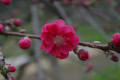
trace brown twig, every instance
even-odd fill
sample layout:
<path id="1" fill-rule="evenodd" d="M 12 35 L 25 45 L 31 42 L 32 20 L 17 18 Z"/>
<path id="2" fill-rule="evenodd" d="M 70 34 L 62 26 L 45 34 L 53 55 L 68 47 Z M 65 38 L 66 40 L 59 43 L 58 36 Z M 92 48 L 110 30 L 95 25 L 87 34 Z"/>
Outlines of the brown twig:
<path id="1" fill-rule="evenodd" d="M 38 35 L 29 34 L 17 32 L 1 32 L 0 35 L 4 35 L 13 36 L 18 36 L 22 37 L 27 36 L 31 38 L 38 39 L 40 39 L 40 36 Z"/>
<path id="2" fill-rule="evenodd" d="M 105 51 L 110 50 L 110 47 L 106 44 L 99 44 L 87 42 L 80 42 L 79 45 L 83 46 L 87 46 L 88 47 L 100 49 Z"/>

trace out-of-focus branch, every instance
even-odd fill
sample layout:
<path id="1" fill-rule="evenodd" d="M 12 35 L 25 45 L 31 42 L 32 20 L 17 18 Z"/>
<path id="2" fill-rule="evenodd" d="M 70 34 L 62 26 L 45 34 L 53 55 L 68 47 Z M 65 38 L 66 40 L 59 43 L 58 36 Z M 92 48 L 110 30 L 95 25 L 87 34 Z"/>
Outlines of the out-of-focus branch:
<path id="1" fill-rule="evenodd" d="M 40 54 L 41 52 L 40 48 L 39 50 L 40 45 L 37 43 L 40 43 L 40 40 L 34 40 L 34 49 L 33 47 L 34 52 L 34 56 L 33 56 L 35 60 L 36 64 L 37 75 L 36 73 L 37 76 L 36 77 L 37 80 L 46 80 L 46 78 L 44 74 L 41 66 L 41 61 L 40 63 L 41 58 L 42 58 Z M 37 4 L 33 4 L 31 8 L 32 20 L 32 27 L 33 33 L 38 34 L 40 34 L 40 30 L 38 29 L 40 29 L 39 25 L 40 27 L 40 21 L 38 13 L 38 9 L 36 5 Z M 40 39 L 40 38 L 39 37 L 39 39 Z"/>
<path id="2" fill-rule="evenodd" d="M 52 3 L 50 4 L 51 3 L 45 0 L 40 0 L 38 1 L 42 2 L 47 6 L 48 10 L 49 10 L 57 15 L 59 18 L 64 19 L 64 16 L 63 18 L 59 12 Z"/>
<path id="3" fill-rule="evenodd" d="M 72 23 L 70 19 L 69 19 L 64 9 L 59 2 L 60 1 L 55 1 L 51 2 L 51 5 L 50 3 L 50 2 L 49 2 L 45 0 L 39 0 L 42 2 L 50 9 L 50 11 L 57 15 L 59 18 L 64 19 L 70 26 Z"/>
<path id="4" fill-rule="evenodd" d="M 18 71 L 17 77 L 16 78 L 17 80 L 21 80 L 21 79 L 24 74 L 25 69 L 24 71 L 24 69 L 31 63 L 33 62 L 33 58 L 31 57 L 32 58 L 25 63 L 21 65 Z"/>
<path id="5" fill-rule="evenodd" d="M 69 25 L 72 25 L 72 23 L 68 16 L 67 15 L 64 9 L 58 1 L 54 1 L 53 3 L 55 7 L 59 13 L 63 18 Z"/>
<path id="6" fill-rule="evenodd" d="M 82 16 L 86 19 L 88 23 L 92 25 L 92 27 L 96 29 L 98 31 L 104 36 L 107 41 L 109 38 L 106 34 L 104 30 L 105 29 L 102 29 L 100 24 L 97 23 L 95 19 L 91 16 L 86 8 L 82 7 L 80 7 L 80 12 Z"/>

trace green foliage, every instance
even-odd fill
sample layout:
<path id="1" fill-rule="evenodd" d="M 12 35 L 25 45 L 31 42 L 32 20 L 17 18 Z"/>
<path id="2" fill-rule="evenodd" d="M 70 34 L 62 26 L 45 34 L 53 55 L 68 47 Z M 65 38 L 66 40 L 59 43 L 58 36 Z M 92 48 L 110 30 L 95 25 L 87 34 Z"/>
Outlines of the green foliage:
<path id="1" fill-rule="evenodd" d="M 77 29 L 77 33 L 79 34 L 81 42 L 82 41 L 95 41 L 93 40 L 97 41 L 106 42 L 106 41 L 103 35 L 101 34 L 90 26 L 91 25 L 85 24 L 80 24 Z"/>
<path id="2" fill-rule="evenodd" d="M 111 67 L 107 68 L 106 68 L 99 72 L 101 73 L 97 74 L 96 73 L 96 77 L 95 75 L 91 80 L 120 80 L 120 76 L 119 78 L 120 72 L 120 68 L 119 64 L 117 65 L 115 65 Z"/>

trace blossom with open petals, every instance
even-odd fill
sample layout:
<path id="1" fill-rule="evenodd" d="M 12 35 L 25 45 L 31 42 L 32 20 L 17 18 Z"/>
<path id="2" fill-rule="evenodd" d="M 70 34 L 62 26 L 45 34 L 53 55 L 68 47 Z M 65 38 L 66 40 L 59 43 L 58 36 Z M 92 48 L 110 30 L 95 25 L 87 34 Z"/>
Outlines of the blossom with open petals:
<path id="1" fill-rule="evenodd" d="M 42 31 L 40 35 L 41 41 L 42 39 L 41 49 L 45 50 L 47 52 L 51 54 L 49 55 L 56 56 L 56 58 L 64 59 L 68 57 L 69 53 L 69 51 L 71 51 L 76 48 L 79 42 L 79 39 L 74 30 L 72 27 L 73 26 L 66 25 L 63 20 L 58 20 L 52 23 L 46 24 L 42 27 Z"/>

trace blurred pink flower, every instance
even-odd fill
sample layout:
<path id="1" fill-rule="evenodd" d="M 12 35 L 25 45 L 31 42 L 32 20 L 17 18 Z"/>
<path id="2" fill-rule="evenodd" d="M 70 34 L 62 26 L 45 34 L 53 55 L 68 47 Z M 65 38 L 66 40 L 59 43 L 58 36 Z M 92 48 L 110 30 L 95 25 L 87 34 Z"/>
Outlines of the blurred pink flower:
<path id="1" fill-rule="evenodd" d="M 88 72 L 92 70 L 93 70 L 93 64 L 89 64 L 87 68 L 86 72 Z"/>
<path id="2" fill-rule="evenodd" d="M 23 24 L 22 23 L 21 19 L 18 18 L 14 20 L 14 24 L 18 27 L 19 27 Z"/>
<path id="3" fill-rule="evenodd" d="M 66 2 L 64 3 L 68 5 L 71 4 L 73 0 L 63 0 Z"/>
<path id="4" fill-rule="evenodd" d="M 1 23 L 0 25 L 0 31 L 1 33 L 4 29 L 4 27 Z"/>
<path id="5" fill-rule="evenodd" d="M 112 38 L 112 44 L 119 48 L 120 48 L 120 33 L 115 33 Z"/>
<path id="6" fill-rule="evenodd" d="M 11 80 L 17 80 L 13 77 L 11 77 Z"/>
<path id="7" fill-rule="evenodd" d="M 49 55 L 56 56 L 56 58 L 64 59 L 68 57 L 69 53 L 69 51 L 71 51 L 76 48 L 79 42 L 79 38 L 78 37 L 75 33 L 74 28 L 73 30 L 72 26 L 66 25 L 65 24 L 63 20 L 58 20 L 52 23 L 46 24 L 45 24 L 42 29 L 42 33 L 41 33 L 40 37 L 42 41 L 41 48 L 42 49 L 49 53 L 51 54 Z"/>
<path id="8" fill-rule="evenodd" d="M 1 1 L 4 5 L 8 5 L 13 1 L 11 0 L 1 0 Z"/>
<path id="9" fill-rule="evenodd" d="M 10 72 L 15 72 L 16 71 L 16 67 L 14 66 L 9 66 L 8 69 Z"/>

